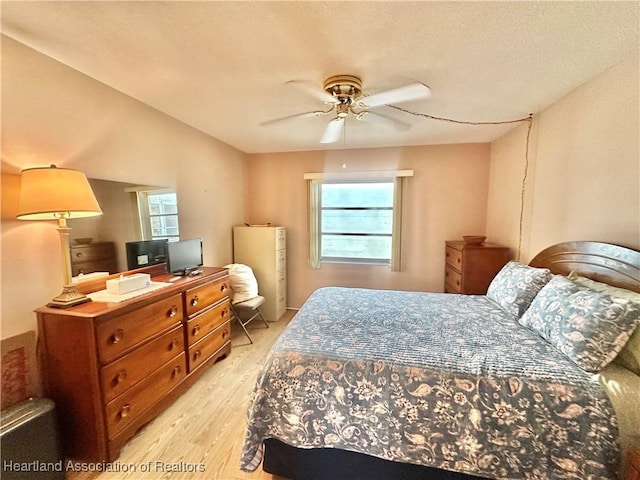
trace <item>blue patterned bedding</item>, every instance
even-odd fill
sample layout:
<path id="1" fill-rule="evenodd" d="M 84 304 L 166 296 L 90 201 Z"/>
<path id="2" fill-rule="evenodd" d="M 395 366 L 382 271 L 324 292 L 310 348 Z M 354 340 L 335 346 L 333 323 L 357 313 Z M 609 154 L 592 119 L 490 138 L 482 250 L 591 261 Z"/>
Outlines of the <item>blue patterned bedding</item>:
<path id="1" fill-rule="evenodd" d="M 385 459 L 463 472 L 494 479 L 616 479 L 619 460 L 616 421 L 610 401 L 591 374 L 584 372 L 532 331 L 522 326 L 488 297 L 446 294 L 328 287 L 315 290 L 271 349 L 255 388 L 253 401 L 247 414 L 248 426 L 240 467 L 246 471 L 255 470 L 262 460 L 262 441 L 270 437 L 299 448 L 337 448 L 364 453 Z"/>

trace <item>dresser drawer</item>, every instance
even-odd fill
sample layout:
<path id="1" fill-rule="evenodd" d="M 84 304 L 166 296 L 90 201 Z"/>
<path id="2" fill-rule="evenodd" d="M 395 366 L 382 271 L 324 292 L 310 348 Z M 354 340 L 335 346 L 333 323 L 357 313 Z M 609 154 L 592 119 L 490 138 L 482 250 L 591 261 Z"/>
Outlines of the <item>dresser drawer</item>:
<path id="1" fill-rule="evenodd" d="M 462 267 L 462 251 L 446 246 L 446 253 L 445 258 L 446 264 L 451 266 L 457 270 L 460 271 Z"/>
<path id="2" fill-rule="evenodd" d="M 447 293 L 458 293 L 462 292 L 462 278 L 461 274 L 452 268 L 447 266 L 445 270 L 445 285 Z"/>
<path id="3" fill-rule="evenodd" d="M 151 406 L 177 385 L 186 376 L 185 359 L 183 354 L 168 363 L 109 403 L 106 408 L 108 437 L 113 438 L 125 427 L 133 422 Z"/>
<path id="4" fill-rule="evenodd" d="M 72 275 L 76 276 L 82 273 L 102 272 L 117 273 L 117 267 L 114 259 L 102 259 L 89 262 L 76 263 L 72 264 Z"/>
<path id="5" fill-rule="evenodd" d="M 147 376 L 180 353 L 184 356 L 184 338 L 182 326 L 178 326 L 160 337 L 142 346 L 114 362 L 101 368 L 101 377 L 104 400 L 108 402 L 115 398 L 129 388 L 147 377 Z"/>
<path id="6" fill-rule="evenodd" d="M 278 250 L 276 253 L 276 263 L 275 267 L 276 271 L 284 271 L 286 268 L 286 250 L 282 249 L 284 250 Z"/>
<path id="7" fill-rule="evenodd" d="M 114 257 L 114 248 L 113 244 L 109 243 L 107 244 L 98 245 L 76 246 L 71 247 L 71 259 L 72 263 L 87 262 L 96 261 L 94 260 L 110 259 Z"/>
<path id="8" fill-rule="evenodd" d="M 275 249 L 278 250 L 284 249 L 286 245 L 286 229 L 282 228 L 276 230 L 275 243 Z"/>
<path id="9" fill-rule="evenodd" d="M 228 300 L 226 300 L 191 319 L 187 325 L 187 336 L 189 346 L 194 344 L 212 332 L 223 323 L 229 320 L 230 316 L 230 304 Z"/>
<path id="10" fill-rule="evenodd" d="M 99 359 L 104 363 L 124 352 L 128 349 L 182 322 L 182 298 L 180 294 L 176 295 L 106 321 L 96 327 Z"/>
<path id="11" fill-rule="evenodd" d="M 227 321 L 207 336 L 192 346 L 189 347 L 189 371 L 191 372 L 210 357 L 222 347 L 230 341 L 231 331 L 230 322 Z"/>
<path id="12" fill-rule="evenodd" d="M 226 278 L 192 289 L 186 291 L 186 308 L 187 316 L 190 317 L 197 313 L 214 304 L 225 297 L 229 294 L 229 287 L 228 278 Z"/>

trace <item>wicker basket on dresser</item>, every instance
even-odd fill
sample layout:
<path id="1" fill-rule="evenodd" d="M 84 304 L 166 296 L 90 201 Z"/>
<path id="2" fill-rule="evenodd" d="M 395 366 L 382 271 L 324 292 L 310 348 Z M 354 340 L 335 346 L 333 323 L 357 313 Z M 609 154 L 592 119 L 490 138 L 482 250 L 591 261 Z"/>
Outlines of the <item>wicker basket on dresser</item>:
<path id="1" fill-rule="evenodd" d="M 508 248 L 491 243 L 473 244 L 468 244 L 463 241 L 446 241 L 445 266 L 445 281 L 444 290 L 448 293 L 479 294 L 485 294 L 490 283 L 500 269 L 512 258 Z"/>

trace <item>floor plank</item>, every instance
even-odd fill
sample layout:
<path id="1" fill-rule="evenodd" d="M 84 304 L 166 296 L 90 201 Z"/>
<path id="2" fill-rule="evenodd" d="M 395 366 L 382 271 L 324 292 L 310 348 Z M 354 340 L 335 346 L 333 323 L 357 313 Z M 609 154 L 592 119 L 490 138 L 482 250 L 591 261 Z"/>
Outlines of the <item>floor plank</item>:
<path id="1" fill-rule="evenodd" d="M 112 464 L 120 471 L 104 472 L 67 472 L 66 480 L 159 480 L 163 479 L 198 480 L 281 480 L 280 478 L 264 472 L 261 468 L 251 473 L 242 472 L 238 466 L 245 432 L 245 415 L 257 375 L 271 346 L 291 319 L 295 311 L 288 309 L 286 314 L 277 322 L 272 322 L 269 329 L 259 322 L 252 322 L 248 327 L 254 343 L 250 344 L 241 329 L 234 324 L 232 331 L 232 350 L 229 356 L 211 367 L 207 373 L 160 415 L 146 426 L 122 449 L 120 457 Z M 191 471 L 196 467 L 205 471 Z"/>

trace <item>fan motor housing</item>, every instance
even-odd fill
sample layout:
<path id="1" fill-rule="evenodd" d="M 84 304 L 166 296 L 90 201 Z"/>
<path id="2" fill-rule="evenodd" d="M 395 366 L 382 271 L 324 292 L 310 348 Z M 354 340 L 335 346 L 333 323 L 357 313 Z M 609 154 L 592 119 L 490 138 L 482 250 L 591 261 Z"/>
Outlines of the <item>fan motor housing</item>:
<path id="1" fill-rule="evenodd" d="M 323 87 L 326 92 L 337 98 L 344 103 L 350 103 L 354 101 L 362 94 L 362 83 L 360 78 L 352 75 L 336 75 L 325 80 Z"/>

